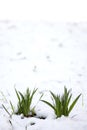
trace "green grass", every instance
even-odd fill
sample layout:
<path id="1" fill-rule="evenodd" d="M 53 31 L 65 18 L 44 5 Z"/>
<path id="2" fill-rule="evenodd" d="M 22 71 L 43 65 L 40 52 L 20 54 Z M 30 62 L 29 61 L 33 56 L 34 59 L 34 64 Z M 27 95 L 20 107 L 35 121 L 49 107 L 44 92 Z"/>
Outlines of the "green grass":
<path id="1" fill-rule="evenodd" d="M 41 100 L 43 96 L 43 95 L 42 93 L 36 105 L 32 108 L 31 106 L 34 96 L 37 91 L 38 90 L 34 88 L 32 91 L 28 88 L 26 90 L 24 94 L 19 91 L 18 92 L 15 88 L 15 92 L 18 100 L 17 107 L 17 108 L 16 110 L 12 102 L 10 101 L 9 101 L 12 112 L 9 112 L 7 108 L 2 104 L 2 105 L 4 109 L 10 116 L 10 118 L 13 114 L 17 114 L 18 115 L 23 114 L 23 116 L 28 117 L 34 116 L 36 115 L 35 110 L 35 108 L 39 101 L 40 100 L 48 105 L 53 109 L 55 114 L 57 118 L 63 116 L 61 115 L 68 116 L 69 116 L 70 113 L 73 109 L 81 95 L 80 93 L 73 101 L 71 101 L 72 97 L 71 89 L 69 90 L 68 91 L 66 87 L 64 87 L 64 93 L 62 95 L 58 95 L 54 94 L 51 90 L 50 92 L 52 100 L 52 103 L 49 102 L 45 100 Z"/>
<path id="2" fill-rule="evenodd" d="M 44 100 L 40 100 L 50 106 L 54 111 L 56 115 L 57 118 L 63 116 L 61 115 L 68 116 L 69 116 L 70 113 L 74 107 L 81 95 L 81 94 L 78 95 L 70 105 L 70 102 L 72 97 L 71 90 L 67 90 L 66 86 L 65 88 L 64 86 L 64 92 L 62 96 L 59 95 L 55 95 L 54 93 L 50 91 L 53 103 L 52 104 L 49 102 Z"/>
<path id="3" fill-rule="evenodd" d="M 33 89 L 32 93 L 29 89 L 28 87 L 25 94 L 22 94 L 19 90 L 18 92 L 15 88 L 15 90 L 17 97 L 18 100 L 17 111 L 14 113 L 19 114 L 23 114 L 25 117 L 34 116 L 35 112 L 34 113 L 34 108 L 35 107 L 31 108 L 32 101 L 35 94 L 37 90 L 38 89 Z M 13 107 L 11 104 L 12 108 L 13 110 Z"/>

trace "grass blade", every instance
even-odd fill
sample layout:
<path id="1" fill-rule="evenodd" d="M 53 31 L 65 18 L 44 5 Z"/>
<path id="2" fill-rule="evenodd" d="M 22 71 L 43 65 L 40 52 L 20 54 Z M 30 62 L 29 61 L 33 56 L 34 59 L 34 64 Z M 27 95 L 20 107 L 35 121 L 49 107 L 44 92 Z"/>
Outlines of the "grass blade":
<path id="1" fill-rule="evenodd" d="M 12 116 L 4 105 L 2 104 L 3 107 L 10 117 Z"/>
<path id="2" fill-rule="evenodd" d="M 53 110 L 54 109 L 55 112 L 55 107 L 50 103 L 44 100 L 40 100 L 50 106 Z"/>
<path id="3" fill-rule="evenodd" d="M 78 100 L 80 98 L 81 94 L 77 96 L 77 97 L 70 106 L 69 109 L 68 113 L 70 113 L 73 108 Z"/>

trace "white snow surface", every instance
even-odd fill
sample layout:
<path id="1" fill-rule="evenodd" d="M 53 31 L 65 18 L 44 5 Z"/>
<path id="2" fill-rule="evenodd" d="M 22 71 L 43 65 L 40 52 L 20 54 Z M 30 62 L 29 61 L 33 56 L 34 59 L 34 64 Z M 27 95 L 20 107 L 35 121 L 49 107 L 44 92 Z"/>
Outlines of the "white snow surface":
<path id="1" fill-rule="evenodd" d="M 86 130 L 87 128 L 87 70 L 87 22 L 82 23 L 70 22 L 62 23 L 64 22 L 48 22 L 44 21 L 40 22 L 28 21 L 12 21 L 6 20 L 8 21 L 0 21 L 0 130 L 58 130 Z M 76 105 L 68 117 L 63 117 L 56 119 L 53 110 L 45 104 L 39 101 L 35 109 L 38 116 L 46 116 L 46 119 L 40 119 L 36 117 L 27 118 L 21 119 L 21 115 L 13 115 L 11 119 L 8 114 L 1 105 L 4 104 L 10 113 L 11 109 L 9 105 L 9 101 L 12 101 L 15 107 L 17 104 L 17 98 L 14 90 L 14 86 L 18 91 L 24 92 L 28 86 L 31 89 L 38 88 L 36 95 L 33 100 L 33 104 L 32 105 L 36 103 L 39 98 L 40 93 L 44 93 L 43 99 L 50 101 L 50 97 L 49 90 L 57 94 L 62 94 L 65 85 L 68 89 L 72 88 L 73 100 L 78 94 L 82 93 L 82 95 L 78 101 Z M 30 124 L 34 123 L 34 125 Z"/>
<path id="2" fill-rule="evenodd" d="M 4 0 L 0 0 L 0 20 L 6 19 L 15 20 L 32 20 L 37 21 L 41 20 L 54 21 L 87 21 L 87 6 L 87 1 L 85 0 Z"/>

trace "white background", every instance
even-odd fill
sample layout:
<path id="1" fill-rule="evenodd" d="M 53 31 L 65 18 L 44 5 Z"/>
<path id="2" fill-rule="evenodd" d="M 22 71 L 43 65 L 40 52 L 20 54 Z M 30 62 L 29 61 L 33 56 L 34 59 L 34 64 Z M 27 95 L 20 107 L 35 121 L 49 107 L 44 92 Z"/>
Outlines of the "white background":
<path id="1" fill-rule="evenodd" d="M 87 4 L 86 0 L 0 0 L 0 20 L 4 20 L 8 19 L 13 20 L 29 20 L 40 21 L 44 20 L 51 21 L 81 21 L 86 21 L 87 19 Z"/>

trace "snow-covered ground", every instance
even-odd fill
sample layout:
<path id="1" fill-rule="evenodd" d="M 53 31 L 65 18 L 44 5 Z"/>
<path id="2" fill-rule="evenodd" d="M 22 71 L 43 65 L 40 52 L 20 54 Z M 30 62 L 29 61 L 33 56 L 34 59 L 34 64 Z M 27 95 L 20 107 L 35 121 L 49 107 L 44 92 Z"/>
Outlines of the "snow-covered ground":
<path id="1" fill-rule="evenodd" d="M 6 20 L 8 21 L 0 21 L 0 130 L 56 130 L 60 129 L 61 130 L 86 130 L 87 128 L 87 70 L 87 22 L 81 23 L 70 22 L 65 23 L 61 22 L 48 22 L 44 21 L 40 22 L 28 21 L 12 21 Z M 35 87 L 39 89 L 34 100 L 36 102 L 38 98 L 40 92 L 44 92 L 44 98 L 49 100 L 50 96 L 48 91 L 50 90 L 58 94 L 63 92 L 64 84 L 68 89 L 72 88 L 73 98 L 75 98 L 80 92 L 82 95 L 77 103 L 77 104 L 71 113 L 69 117 L 63 117 L 56 119 L 54 114 L 52 110 L 48 106 L 41 102 L 37 103 L 36 111 L 38 115 L 43 115 L 47 117 L 45 120 L 33 117 L 31 118 L 27 118 L 21 119 L 21 116 L 13 115 L 12 120 L 3 108 L 2 105 L 3 103 L 6 107 L 9 106 L 7 102 L 12 101 L 15 106 L 17 99 L 15 95 L 14 86 L 20 91 L 24 92 L 28 86 L 31 89 Z M 35 126 L 30 124 L 35 123 Z"/>
<path id="2" fill-rule="evenodd" d="M 87 21 L 87 5 L 87 1 L 85 0 L 4 0 L 0 0 L 0 20 L 6 19 L 15 20 L 25 20 L 42 21 L 44 20 L 49 21 L 79 21 Z"/>

